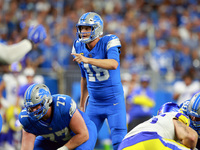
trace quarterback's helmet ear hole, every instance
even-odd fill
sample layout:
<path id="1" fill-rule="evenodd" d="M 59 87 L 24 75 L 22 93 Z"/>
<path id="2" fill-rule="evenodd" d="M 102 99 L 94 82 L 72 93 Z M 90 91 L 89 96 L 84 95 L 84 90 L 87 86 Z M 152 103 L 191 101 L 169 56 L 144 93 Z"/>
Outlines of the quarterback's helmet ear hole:
<path id="1" fill-rule="evenodd" d="M 91 35 L 91 39 L 92 38 L 96 35 Z"/>
<path id="2" fill-rule="evenodd" d="M 99 26 L 96 24 L 92 26 L 92 31 Z"/>
<path id="3" fill-rule="evenodd" d="M 97 27 L 93 26 L 91 27 L 91 31 L 95 31 L 93 30 Z"/>
<path id="4" fill-rule="evenodd" d="M 32 109 L 29 107 L 27 108 L 28 112 L 32 112 Z"/>

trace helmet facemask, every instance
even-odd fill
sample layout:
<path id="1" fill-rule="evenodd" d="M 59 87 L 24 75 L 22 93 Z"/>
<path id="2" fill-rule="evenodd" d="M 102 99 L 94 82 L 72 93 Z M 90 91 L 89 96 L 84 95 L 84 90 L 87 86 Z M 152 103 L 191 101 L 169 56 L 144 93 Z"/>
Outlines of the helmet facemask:
<path id="1" fill-rule="evenodd" d="M 77 26 L 77 35 L 78 33 L 77 37 L 78 36 L 80 41 L 87 44 L 88 43 L 92 41 L 93 41 L 95 36 L 94 35 L 94 30 L 92 26 L 88 26 L 91 27 L 91 31 L 89 32 L 81 32 L 81 26 Z M 87 33 L 87 37 L 88 38 L 84 37 Z"/>

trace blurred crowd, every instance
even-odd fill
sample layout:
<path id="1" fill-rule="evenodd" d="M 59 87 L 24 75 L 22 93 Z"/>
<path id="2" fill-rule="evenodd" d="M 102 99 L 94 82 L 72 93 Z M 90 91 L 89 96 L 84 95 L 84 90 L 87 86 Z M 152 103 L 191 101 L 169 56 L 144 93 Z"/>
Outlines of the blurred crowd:
<path id="1" fill-rule="evenodd" d="M 76 38 L 76 24 L 80 16 L 84 13 L 90 11 L 94 11 L 101 15 L 104 21 L 104 34 L 116 34 L 120 39 L 122 44 L 121 55 L 121 68 L 131 73 L 135 71 L 139 73 L 149 69 L 160 73 L 163 79 L 172 80 L 179 78 L 187 71 L 198 74 L 200 74 L 199 48 L 200 28 L 200 5 L 198 0 L 139 0 L 80 0 L 0 0 L 0 41 L 9 44 L 15 43 L 26 37 L 27 28 L 32 25 L 43 24 L 47 30 L 48 34 L 48 38 L 41 44 L 34 47 L 34 50 L 27 54 L 23 61 L 21 62 L 23 67 L 28 66 L 33 66 L 34 68 L 53 69 L 58 66 L 67 69 L 72 62 L 70 54 L 73 42 Z M 199 76 L 195 76 L 197 79 Z"/>
<path id="2" fill-rule="evenodd" d="M 76 38 L 76 25 L 80 16 L 85 12 L 94 11 L 98 13 L 104 20 L 104 35 L 109 34 L 114 34 L 119 37 L 122 45 L 121 52 L 121 70 L 126 73 L 126 76 L 122 76 L 122 80 L 128 83 L 124 84 L 125 94 L 131 98 L 128 102 L 132 101 L 134 95 L 141 94 L 143 89 L 134 88 L 136 84 L 140 83 L 137 75 L 145 73 L 148 71 L 159 73 L 159 80 L 164 81 L 161 83 L 173 83 L 178 80 L 182 80 L 182 83 L 178 83 L 174 85 L 174 99 L 178 99 L 179 96 L 185 92 L 191 92 L 188 94 L 193 94 L 200 89 L 199 83 L 192 84 L 193 81 L 199 81 L 200 76 L 200 1 L 196 0 L 0 0 L 0 43 L 13 44 L 20 41 L 26 37 L 29 26 L 34 26 L 38 24 L 42 24 L 46 27 L 48 38 L 40 44 L 34 46 L 32 51 L 29 52 L 19 63 L 23 71 L 26 68 L 31 68 L 35 71 L 31 76 L 40 69 L 46 72 L 56 71 L 59 67 L 67 71 L 73 63 L 71 53 L 73 42 Z M 148 99 L 143 97 L 144 100 L 148 100 L 150 102 L 145 104 L 150 112 L 155 105 L 153 96 L 149 96 Z M 185 76 L 189 76 L 192 82 L 184 81 Z M 146 96 L 151 95 L 149 89 Z M 9 68 L 1 70 L 7 72 Z M 148 76 L 148 83 L 151 81 Z"/>

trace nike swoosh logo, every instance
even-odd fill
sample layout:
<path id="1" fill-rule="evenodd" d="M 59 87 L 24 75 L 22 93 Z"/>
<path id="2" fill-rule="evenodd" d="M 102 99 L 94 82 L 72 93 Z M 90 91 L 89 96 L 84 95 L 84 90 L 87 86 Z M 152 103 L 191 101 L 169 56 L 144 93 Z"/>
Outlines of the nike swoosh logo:
<path id="1" fill-rule="evenodd" d="M 118 104 L 119 103 L 115 103 L 113 104 L 114 106 Z"/>

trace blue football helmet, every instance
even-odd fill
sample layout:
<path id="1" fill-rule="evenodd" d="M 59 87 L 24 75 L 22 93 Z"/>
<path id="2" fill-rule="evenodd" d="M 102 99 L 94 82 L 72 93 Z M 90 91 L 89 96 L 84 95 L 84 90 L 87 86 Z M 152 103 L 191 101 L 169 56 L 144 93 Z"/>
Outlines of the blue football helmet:
<path id="1" fill-rule="evenodd" d="M 80 18 L 77 25 L 76 24 L 77 32 L 77 37 L 80 41 L 84 43 L 88 43 L 92 41 L 97 38 L 103 34 L 103 21 L 101 17 L 96 13 L 92 12 L 88 12 L 88 13 L 83 14 Z M 89 33 L 87 32 L 81 32 L 80 27 L 82 26 L 90 26 L 91 28 L 90 36 L 89 38 L 85 38 L 84 39 L 83 34 Z"/>
<path id="2" fill-rule="evenodd" d="M 52 102 L 52 97 L 48 87 L 46 85 L 42 84 L 31 84 L 33 85 L 29 86 L 25 93 L 24 98 L 25 100 L 24 105 L 27 111 L 29 116 L 34 120 L 38 120 L 42 118 L 47 112 L 50 107 L 50 105 Z M 36 106 L 39 105 L 42 107 L 35 111 L 32 111 L 32 108 Z"/>
<path id="3" fill-rule="evenodd" d="M 158 111 L 157 115 L 158 113 L 158 115 L 168 112 L 180 112 L 180 110 L 179 106 L 175 103 L 171 102 L 166 102 L 168 103 L 163 104 Z"/>
<path id="4" fill-rule="evenodd" d="M 189 103 L 187 107 L 187 115 L 189 116 L 193 116 L 195 117 L 200 118 L 200 92 L 198 93 L 197 93 L 193 96 L 189 102 Z M 200 127 L 200 121 L 195 121 L 191 120 L 192 124 L 196 127 Z"/>

